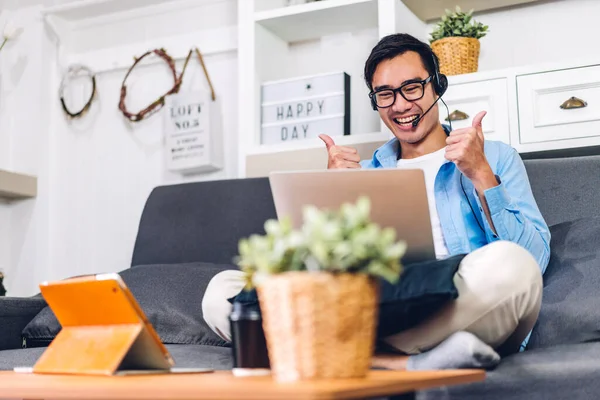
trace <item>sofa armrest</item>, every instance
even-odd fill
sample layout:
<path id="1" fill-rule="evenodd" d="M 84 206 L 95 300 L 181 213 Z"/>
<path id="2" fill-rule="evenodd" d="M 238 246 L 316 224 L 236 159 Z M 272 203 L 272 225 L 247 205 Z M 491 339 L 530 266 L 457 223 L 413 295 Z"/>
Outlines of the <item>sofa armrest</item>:
<path id="1" fill-rule="evenodd" d="M 22 332 L 25 327 L 46 305 L 45 300 L 41 297 L 18 298 L 16 297 L 0 297 L 0 350 L 14 349 L 18 349 L 22 347 Z"/>

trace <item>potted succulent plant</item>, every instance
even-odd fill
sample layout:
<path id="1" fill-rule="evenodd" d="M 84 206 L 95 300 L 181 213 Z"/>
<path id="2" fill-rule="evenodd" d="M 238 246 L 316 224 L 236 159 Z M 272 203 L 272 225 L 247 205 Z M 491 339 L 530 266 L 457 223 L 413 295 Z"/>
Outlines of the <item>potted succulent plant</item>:
<path id="1" fill-rule="evenodd" d="M 477 71 L 480 51 L 480 39 L 486 35 L 489 27 L 479 22 L 474 21 L 472 15 L 473 11 L 464 12 L 457 6 L 454 12 L 447 10 L 445 15 L 441 19 L 431 34 L 430 42 L 432 49 L 440 61 L 440 72 L 446 75 L 455 75 L 469 73 Z"/>
<path id="2" fill-rule="evenodd" d="M 240 241 L 237 263 L 246 274 L 248 289 L 256 288 L 263 319 L 263 324 L 272 374 L 277 381 L 292 381 L 306 379 L 363 377 L 368 372 L 374 347 L 377 322 L 378 278 L 394 283 L 398 281 L 402 270 L 401 259 L 407 249 L 404 242 L 396 241 L 395 230 L 378 226 L 370 221 L 370 201 L 365 197 L 360 197 L 355 204 L 345 204 L 338 210 L 320 210 L 311 206 L 304 208 L 302 229 L 294 230 L 289 219 L 270 220 L 265 223 L 266 235 L 254 235 Z"/>

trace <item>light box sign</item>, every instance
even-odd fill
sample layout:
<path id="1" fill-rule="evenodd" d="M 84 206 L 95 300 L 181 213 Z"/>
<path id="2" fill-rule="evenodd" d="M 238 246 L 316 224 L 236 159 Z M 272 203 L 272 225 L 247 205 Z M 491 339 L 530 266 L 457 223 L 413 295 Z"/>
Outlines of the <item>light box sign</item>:
<path id="1" fill-rule="evenodd" d="M 314 138 L 323 133 L 333 136 L 350 135 L 350 76 L 343 72 L 276 81 L 262 83 L 261 128 L 261 144 L 266 145 L 291 142 Z"/>

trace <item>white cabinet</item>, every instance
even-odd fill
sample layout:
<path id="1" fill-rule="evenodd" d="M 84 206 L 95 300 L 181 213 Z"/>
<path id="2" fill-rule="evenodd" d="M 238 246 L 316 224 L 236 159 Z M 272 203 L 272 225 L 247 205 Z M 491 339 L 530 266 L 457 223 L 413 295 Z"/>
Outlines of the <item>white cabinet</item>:
<path id="1" fill-rule="evenodd" d="M 480 111 L 488 111 L 482 122 L 484 135 L 487 140 L 496 140 L 510 143 L 509 121 L 507 91 L 507 78 L 500 78 L 467 83 L 450 84 L 446 93 L 442 98 L 448 106 L 448 110 L 440 103 L 439 111 L 440 121 L 448 125 L 449 114 L 453 130 L 472 126 L 472 120 Z"/>
<path id="2" fill-rule="evenodd" d="M 520 141 L 522 144 L 569 140 L 577 138 L 600 137 L 600 65 L 596 65 L 549 72 L 537 73 L 517 77 L 519 112 Z"/>

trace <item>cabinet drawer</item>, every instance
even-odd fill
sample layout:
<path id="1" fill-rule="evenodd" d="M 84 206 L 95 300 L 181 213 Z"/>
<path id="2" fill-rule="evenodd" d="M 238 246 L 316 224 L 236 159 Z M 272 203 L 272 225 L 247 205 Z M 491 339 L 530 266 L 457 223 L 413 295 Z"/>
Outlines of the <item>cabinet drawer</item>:
<path id="1" fill-rule="evenodd" d="M 517 77 L 519 108 L 520 142 L 525 144 L 596 136 L 600 136 L 600 66 L 585 67 L 527 75 Z M 569 100 L 576 105 L 570 108 L 561 108 L 562 104 Z M 585 103 L 578 103 L 580 99 Z"/>
<path id="2" fill-rule="evenodd" d="M 485 138 L 489 140 L 496 140 L 510 143 L 507 91 L 507 82 L 505 78 L 460 84 L 450 84 L 447 92 L 442 98 L 446 103 L 451 114 L 461 114 L 462 119 L 452 120 L 452 129 L 458 129 L 472 126 L 472 118 L 482 111 L 488 111 L 483 120 L 482 125 Z M 440 103 L 439 110 L 440 122 L 447 124 L 448 114 L 444 106 Z"/>

